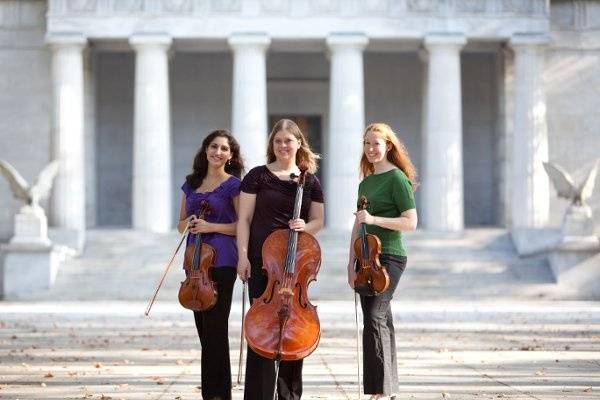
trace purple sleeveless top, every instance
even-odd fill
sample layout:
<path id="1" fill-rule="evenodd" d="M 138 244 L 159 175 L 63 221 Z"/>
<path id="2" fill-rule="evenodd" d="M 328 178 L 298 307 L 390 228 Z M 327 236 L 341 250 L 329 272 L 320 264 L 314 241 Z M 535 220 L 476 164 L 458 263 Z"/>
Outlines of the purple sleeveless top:
<path id="1" fill-rule="evenodd" d="M 233 206 L 232 200 L 239 195 L 241 182 L 237 177 L 232 176 L 226 180 L 211 192 L 206 192 L 198 193 L 185 182 L 181 188 L 186 196 L 186 205 L 187 217 L 193 214 L 199 215 L 200 205 L 203 200 L 207 200 L 210 210 L 210 214 L 204 219 L 208 222 L 217 223 L 232 223 L 237 221 L 237 215 Z M 214 232 L 202 234 L 204 241 L 214 247 L 216 255 L 214 267 L 237 267 L 238 256 L 235 236 L 231 236 L 219 233 Z M 193 243 L 197 235 L 189 233 L 187 239 L 187 244 Z"/>

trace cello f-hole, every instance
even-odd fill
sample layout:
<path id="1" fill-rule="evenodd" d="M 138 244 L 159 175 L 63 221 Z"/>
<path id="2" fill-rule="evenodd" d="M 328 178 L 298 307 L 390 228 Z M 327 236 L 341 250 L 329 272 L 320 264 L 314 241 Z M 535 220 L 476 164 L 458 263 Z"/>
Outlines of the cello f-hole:
<path id="1" fill-rule="evenodd" d="M 277 280 L 274 281 L 269 294 L 269 297 L 263 300 L 263 301 L 265 304 L 270 303 L 272 299 L 275 292 L 275 287 L 281 283 Z"/>
<path id="2" fill-rule="evenodd" d="M 309 304 L 305 301 L 303 301 L 303 297 L 302 286 L 300 283 L 301 282 L 297 282 L 295 286 L 297 288 L 298 296 L 298 302 L 302 308 L 306 309 L 308 305 Z"/>

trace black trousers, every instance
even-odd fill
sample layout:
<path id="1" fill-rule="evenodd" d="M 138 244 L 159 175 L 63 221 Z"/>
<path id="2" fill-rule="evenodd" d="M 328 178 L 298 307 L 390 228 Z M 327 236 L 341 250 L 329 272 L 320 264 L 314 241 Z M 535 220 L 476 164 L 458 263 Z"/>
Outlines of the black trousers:
<path id="1" fill-rule="evenodd" d="M 231 306 L 233 287 L 237 276 L 235 268 L 227 267 L 212 268 L 212 276 L 217 286 L 218 297 L 215 306 L 209 310 L 201 312 L 193 311 L 195 322 L 202 349 L 201 358 L 201 379 L 202 397 L 206 400 L 216 398 L 227 400 L 231 400 L 231 374 L 228 331 L 228 323 Z"/>
<path id="2" fill-rule="evenodd" d="M 391 304 L 392 299 L 400 278 L 406 266 L 407 257 L 385 254 L 380 254 L 380 263 L 387 270 L 390 280 L 389 288 L 378 296 L 361 296 L 361 303 L 364 324 L 363 335 L 363 368 L 364 394 L 379 394 L 390 395 L 396 393 L 398 388 L 397 363 L 395 337 Z"/>
<path id="3" fill-rule="evenodd" d="M 254 352 L 248 347 L 247 354 L 245 380 L 244 400 L 272 400 L 275 387 L 275 365 L 274 361 L 263 357 Z M 302 374 L 303 360 L 297 361 L 281 361 L 280 366 L 277 384 L 278 396 L 279 400 L 297 400 L 301 398 L 302 392 Z M 249 291 L 250 303 L 255 298 L 260 297 L 266 288 L 268 281 L 267 277 L 262 273 L 262 260 L 251 260 L 251 276 L 249 280 Z"/>

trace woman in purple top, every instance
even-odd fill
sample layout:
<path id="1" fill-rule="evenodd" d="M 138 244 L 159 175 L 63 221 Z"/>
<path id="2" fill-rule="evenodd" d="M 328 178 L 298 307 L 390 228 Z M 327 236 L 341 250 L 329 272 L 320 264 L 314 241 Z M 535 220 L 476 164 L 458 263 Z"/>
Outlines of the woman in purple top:
<path id="1" fill-rule="evenodd" d="M 186 177 L 186 181 L 182 187 L 183 193 L 178 226 L 178 232 L 182 232 L 189 221 L 188 245 L 195 240 L 196 234 L 201 233 L 204 241 L 215 248 L 216 254 L 212 277 L 216 283 L 218 293 L 217 302 L 214 307 L 207 311 L 194 313 L 195 322 L 202 347 L 201 363 L 202 395 L 203 399 L 220 400 L 231 400 L 231 377 L 228 332 L 228 320 L 231 306 L 233 286 L 236 279 L 236 268 L 238 260 L 235 236 L 236 232 L 238 201 L 241 183 L 240 178 L 243 168 L 239 146 L 234 137 L 227 130 L 217 130 L 210 133 L 204 140 L 194 159 L 192 173 Z M 203 219 L 198 218 L 200 203 L 207 200 L 211 213 Z"/>
<path id="2" fill-rule="evenodd" d="M 324 217 L 323 195 L 319 181 L 315 176 L 318 156 L 311 151 L 307 141 L 297 125 L 291 120 L 284 119 L 277 122 L 271 131 L 268 142 L 267 157 L 268 164 L 254 168 L 244 177 L 241 188 L 237 243 L 239 254 L 237 270 L 241 280 L 249 282 L 249 293 L 251 301 L 261 295 L 266 288 L 267 278 L 262 272 L 262 245 L 269 234 L 278 229 L 293 229 L 315 234 L 322 228 Z M 272 398 L 274 390 L 275 369 L 273 361 L 260 356 L 249 348 L 247 358 L 244 400 L 263 400 Z M 279 399 L 284 400 L 300 399 L 302 392 L 302 369 L 303 361 L 281 361 L 277 386 Z M 292 220 L 297 184 L 290 180 L 290 173 L 301 174 L 297 165 L 302 162 L 308 165 L 300 218 Z"/>

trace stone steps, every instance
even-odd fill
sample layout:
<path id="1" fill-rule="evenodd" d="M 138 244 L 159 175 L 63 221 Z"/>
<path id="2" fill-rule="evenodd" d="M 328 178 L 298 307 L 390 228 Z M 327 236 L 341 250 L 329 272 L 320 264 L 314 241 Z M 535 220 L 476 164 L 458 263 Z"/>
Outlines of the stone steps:
<path id="1" fill-rule="evenodd" d="M 515 252 L 507 232 L 501 229 L 470 229 L 459 235 L 446 235 L 427 232 L 408 233 L 405 238 L 409 256 L 408 266 L 396 294 L 398 299 L 423 300 L 466 299 L 483 298 L 487 299 L 506 298 L 528 299 L 541 297 L 552 298 L 558 296 L 552 275 L 544 259 L 539 257 L 520 259 Z M 178 242 L 176 233 L 156 234 L 131 230 L 90 230 L 87 235 L 87 244 L 82 257 L 68 260 L 61 266 L 55 286 L 49 291 L 32 294 L 29 298 L 36 300 L 142 300 L 150 297 L 169 257 Z M 326 300 L 352 300 L 353 296 L 347 285 L 346 272 L 349 235 L 326 231 L 317 235 L 322 249 L 322 265 L 316 281 L 309 286 L 311 298 Z M 175 299 L 183 275 L 181 271 L 181 254 L 172 267 L 158 298 Z M 241 285 L 237 284 L 236 291 L 241 292 Z"/>

